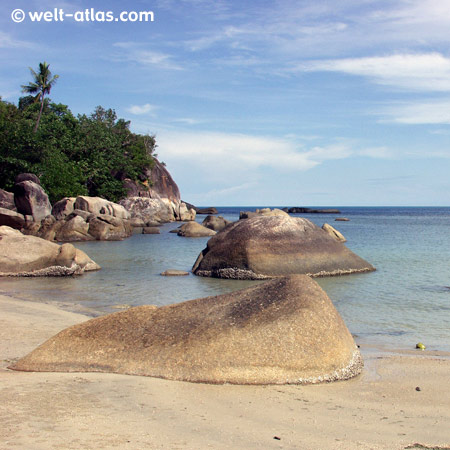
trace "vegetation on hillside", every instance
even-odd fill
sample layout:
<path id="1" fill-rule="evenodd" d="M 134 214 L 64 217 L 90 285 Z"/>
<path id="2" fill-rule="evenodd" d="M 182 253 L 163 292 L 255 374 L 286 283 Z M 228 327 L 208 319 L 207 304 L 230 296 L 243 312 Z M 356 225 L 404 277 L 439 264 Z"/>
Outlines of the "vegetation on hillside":
<path id="1" fill-rule="evenodd" d="M 130 122 L 117 118 L 115 111 L 98 106 L 90 116 L 83 114 L 75 117 L 66 105 L 54 103 L 37 90 L 38 95 L 22 97 L 17 106 L 0 99 L 0 188 L 11 190 L 14 184 L 14 179 L 19 173 L 30 172 L 38 176 L 52 203 L 66 196 L 88 195 L 104 197 L 115 202 L 125 195 L 122 180 L 126 177 L 138 182 L 146 168 L 150 168 L 154 165 L 153 153 L 156 146 L 154 136 L 134 134 L 129 129 Z"/>

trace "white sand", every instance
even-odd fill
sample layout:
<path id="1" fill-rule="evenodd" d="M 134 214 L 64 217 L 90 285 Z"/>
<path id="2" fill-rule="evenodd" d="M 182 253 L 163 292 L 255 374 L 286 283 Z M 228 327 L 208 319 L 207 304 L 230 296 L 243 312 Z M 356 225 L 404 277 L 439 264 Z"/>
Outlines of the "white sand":
<path id="1" fill-rule="evenodd" d="M 216 386 L 110 374 L 81 373 L 77 374 L 13 372 L 7 366 L 65 327 L 89 319 L 84 316 L 60 310 L 53 306 L 0 296 L 0 449 L 272 449 L 326 450 L 331 449 L 402 449 L 417 442 L 430 446 L 450 447 L 450 360 L 447 355 L 430 355 L 427 351 L 401 356 L 387 356 L 365 355 L 366 367 L 364 374 L 352 380 L 325 385 L 307 386 Z"/>

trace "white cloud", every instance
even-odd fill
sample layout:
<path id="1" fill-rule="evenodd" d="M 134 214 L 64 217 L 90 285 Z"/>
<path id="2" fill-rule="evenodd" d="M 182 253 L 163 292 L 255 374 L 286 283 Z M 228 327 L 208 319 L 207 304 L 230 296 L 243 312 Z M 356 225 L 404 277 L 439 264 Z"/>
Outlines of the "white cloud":
<path id="1" fill-rule="evenodd" d="M 6 48 L 6 49 L 10 48 L 14 49 L 23 48 L 35 48 L 36 44 L 29 42 L 16 39 L 9 34 L 4 32 L 0 31 L 0 48 Z"/>
<path id="2" fill-rule="evenodd" d="M 318 61 L 311 61 L 298 65 L 295 70 L 304 71 L 321 71 L 338 72 L 367 77 L 379 84 L 394 86 L 398 88 L 425 91 L 450 91 L 450 58 L 445 57 L 439 53 L 430 53 L 426 54 L 398 54 L 387 56 L 337 59 Z"/>
<path id="3" fill-rule="evenodd" d="M 445 99 L 443 100 L 436 100 L 432 101 L 411 103 L 407 102 L 390 106 L 384 109 L 381 113 L 388 118 L 389 121 L 404 124 L 450 124 L 450 99 Z"/>
<path id="4" fill-rule="evenodd" d="M 132 114 L 137 115 L 142 115 L 150 113 L 150 112 L 153 113 L 156 108 L 156 107 L 152 105 L 147 103 L 148 104 L 140 105 L 131 105 L 130 107 L 126 108 L 126 111 Z"/>
<path id="5" fill-rule="evenodd" d="M 200 132 L 196 133 L 184 132 L 161 132 L 157 137 L 160 153 L 164 160 L 181 162 L 199 167 L 210 173 L 213 172 L 222 176 L 235 176 L 242 173 L 251 174 L 267 168 L 282 173 L 303 171 L 311 169 L 327 160 L 343 159 L 355 155 L 371 157 L 388 157 L 387 149 L 362 149 L 358 148 L 350 142 L 337 142 L 322 146 L 316 146 L 309 148 L 293 140 L 274 137 L 212 132 Z"/>
<path id="6" fill-rule="evenodd" d="M 157 51 L 145 49 L 143 44 L 131 42 L 116 42 L 113 46 L 124 51 L 119 55 L 117 55 L 113 58 L 118 61 L 124 61 L 122 60 L 132 61 L 145 66 L 155 66 L 159 69 L 166 70 L 183 70 L 182 67 L 175 63 L 171 55 Z"/>

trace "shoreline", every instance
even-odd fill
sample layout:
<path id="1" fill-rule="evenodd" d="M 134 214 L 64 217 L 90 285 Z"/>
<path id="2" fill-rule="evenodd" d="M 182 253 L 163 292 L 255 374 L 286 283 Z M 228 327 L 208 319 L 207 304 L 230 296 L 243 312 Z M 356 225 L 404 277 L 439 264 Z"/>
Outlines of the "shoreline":
<path id="1" fill-rule="evenodd" d="M 62 329 L 91 317 L 63 310 L 53 305 L 0 295 L 0 381 L 2 401 L 0 409 L 0 448 L 27 448 L 46 449 L 50 447 L 69 449 L 110 448 L 191 449 L 272 448 L 317 450 L 322 449 L 403 449 L 416 443 L 426 446 L 450 447 L 450 434 L 446 426 L 450 423 L 449 355 L 421 352 L 408 355 L 393 355 L 364 352 L 365 368 L 361 375 L 346 381 L 308 386 L 288 385 L 251 386 L 198 384 L 144 377 L 99 373 L 34 373 L 11 371 L 7 366 Z"/>

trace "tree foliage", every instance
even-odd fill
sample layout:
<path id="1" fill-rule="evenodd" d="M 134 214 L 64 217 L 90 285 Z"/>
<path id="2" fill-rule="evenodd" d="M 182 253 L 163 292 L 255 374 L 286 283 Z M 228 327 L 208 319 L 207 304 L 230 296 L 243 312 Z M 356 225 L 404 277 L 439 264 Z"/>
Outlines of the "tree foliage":
<path id="1" fill-rule="evenodd" d="M 45 95 L 49 95 L 54 84 L 59 77 L 59 75 L 52 76 L 48 63 L 44 62 L 39 64 L 38 72 L 34 71 L 30 66 L 30 71 L 34 80 L 26 85 L 22 85 L 22 92 L 30 94 L 35 94 L 34 101 L 40 103 L 39 113 L 38 114 L 34 131 L 37 132 L 44 106 Z"/>
<path id="2" fill-rule="evenodd" d="M 139 135 L 131 132 L 129 128 L 130 123 L 122 119 L 118 119 L 114 110 L 98 106 L 90 116 L 82 115 L 75 117 L 66 105 L 52 103 L 47 97 L 40 103 L 36 103 L 31 95 L 19 99 L 19 106 L 0 100 L 0 187 L 11 191 L 15 176 L 24 172 L 32 172 L 40 177 L 42 185 L 49 195 L 52 203 L 66 196 L 89 195 L 100 196 L 116 202 L 125 195 L 122 182 L 124 178 L 130 178 L 137 181 L 141 179 L 146 169 L 153 167 L 153 153 L 156 146 L 154 137 Z M 38 130 L 34 132 L 36 120 L 42 108 L 42 113 Z"/>

